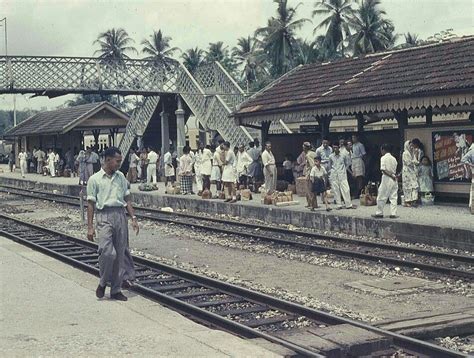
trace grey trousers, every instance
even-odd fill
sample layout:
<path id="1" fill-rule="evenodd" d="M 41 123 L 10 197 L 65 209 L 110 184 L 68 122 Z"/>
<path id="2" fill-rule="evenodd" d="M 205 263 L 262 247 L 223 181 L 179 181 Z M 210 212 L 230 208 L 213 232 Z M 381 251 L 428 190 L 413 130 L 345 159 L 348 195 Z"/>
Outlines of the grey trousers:
<path id="1" fill-rule="evenodd" d="M 121 287 L 125 270 L 125 251 L 128 245 L 128 223 L 124 207 L 114 207 L 96 211 L 96 226 L 98 242 L 100 281 L 100 285 L 105 287 L 108 281 L 110 281 L 112 295 L 121 291 Z"/>

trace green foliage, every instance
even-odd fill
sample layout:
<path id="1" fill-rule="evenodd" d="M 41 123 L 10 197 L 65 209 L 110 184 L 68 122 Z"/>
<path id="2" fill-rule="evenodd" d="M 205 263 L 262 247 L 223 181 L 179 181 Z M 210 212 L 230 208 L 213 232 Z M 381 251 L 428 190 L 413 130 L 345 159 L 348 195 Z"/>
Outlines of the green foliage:
<path id="1" fill-rule="evenodd" d="M 192 73 L 194 73 L 199 66 L 204 63 L 204 54 L 205 54 L 203 50 L 196 47 L 197 48 L 192 48 L 185 51 L 182 55 L 183 63 L 186 68 Z"/>
<path id="2" fill-rule="evenodd" d="M 150 40 L 145 39 L 141 42 L 142 46 L 143 44 L 142 53 L 148 56 L 144 58 L 148 60 L 152 60 L 158 64 L 167 64 L 173 61 L 173 56 L 176 51 L 179 51 L 179 48 L 175 47 L 171 47 L 170 43 L 172 38 L 167 36 L 163 36 L 161 30 L 157 30 L 159 31 L 154 31 L 152 35 L 150 35 Z"/>
<path id="3" fill-rule="evenodd" d="M 123 63 L 123 60 L 130 57 L 126 54 L 130 52 L 138 53 L 136 49 L 132 45 L 134 41 L 123 28 L 113 28 L 111 29 L 99 34 L 98 38 L 92 43 L 99 45 L 99 49 L 94 52 L 94 56 L 98 54 L 103 63 L 114 65 L 119 65 Z"/>
<path id="4" fill-rule="evenodd" d="M 296 33 L 305 23 L 311 21 L 305 18 L 297 19 L 296 14 L 298 6 L 294 8 L 287 5 L 287 0 L 273 0 L 278 4 L 276 16 L 269 19 L 266 27 L 257 29 L 255 34 L 259 41 L 261 41 L 261 46 L 268 58 L 270 65 L 270 73 L 275 77 L 280 76 L 294 67 L 295 61 L 295 55 L 297 54 Z"/>
<path id="5" fill-rule="evenodd" d="M 390 48 L 394 45 L 396 38 L 393 23 L 389 20 L 385 18 L 386 12 L 380 8 L 380 0 L 362 0 L 360 6 L 355 10 L 354 14 L 349 21 L 349 26 L 355 32 L 350 36 L 349 41 L 354 55 L 358 55 L 371 53 L 385 50 Z"/>
<path id="6" fill-rule="evenodd" d="M 0 110 L 0 137 L 9 129 L 13 127 L 14 121 L 14 115 L 12 110 Z M 31 109 L 25 110 L 16 110 L 17 124 L 18 124 L 35 114 L 39 112 Z"/>

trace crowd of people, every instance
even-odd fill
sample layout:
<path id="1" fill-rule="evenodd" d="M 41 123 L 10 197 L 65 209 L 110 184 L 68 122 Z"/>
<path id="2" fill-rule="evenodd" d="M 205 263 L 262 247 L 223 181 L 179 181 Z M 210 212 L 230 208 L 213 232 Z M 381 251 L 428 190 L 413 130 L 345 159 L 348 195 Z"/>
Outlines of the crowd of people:
<path id="1" fill-rule="evenodd" d="M 259 140 L 255 139 L 246 146 L 231 147 L 230 143 L 219 139 L 216 146 L 199 144 L 198 149 L 194 151 L 188 146 L 183 147 L 183 154 L 179 157 L 173 146 L 162 156 L 161 152 L 150 146 L 142 149 L 131 149 L 128 159 L 129 165 L 127 180 L 131 183 L 141 183 L 156 184 L 162 176 L 167 187 L 179 184 L 181 195 L 194 194 L 193 183 L 198 195 L 204 198 L 219 198 L 234 204 L 237 200 L 239 190 L 246 189 L 266 195 L 276 192 L 278 175 L 277 165 L 271 143 L 267 142 L 262 150 Z M 351 199 L 359 198 L 366 184 L 367 152 L 356 133 L 350 140 L 340 139 L 331 143 L 328 138 L 323 138 L 320 145 L 315 148 L 310 142 L 304 142 L 299 156 L 294 161 L 291 155 L 285 155 L 279 177 L 287 184 L 304 184 L 308 209 L 314 210 L 319 207 L 318 196 L 327 211 L 331 211 L 331 200 L 335 203 L 335 209 L 355 209 Z M 431 161 L 424 153 L 424 147 L 420 140 L 416 138 L 405 142 L 401 155 L 394 154 L 391 147 L 387 145 L 381 146 L 380 172 L 382 172 L 377 202 L 378 208 L 374 218 L 383 216 L 383 207 L 388 199 L 391 203 L 390 217 L 395 217 L 399 191 L 402 204 L 407 207 L 415 207 L 420 204 L 421 198 L 428 197 L 434 192 L 433 181 L 433 171 Z M 39 148 L 35 148 L 31 151 L 20 150 L 18 157 L 22 177 L 29 173 L 56 176 L 78 176 L 80 185 L 86 185 L 90 177 L 100 170 L 101 163 L 100 154 L 92 146 L 82 150 L 69 148 L 64 155 L 52 148 L 46 152 Z M 473 167 L 474 148 L 472 144 L 470 150 L 463 154 L 462 162 Z M 14 170 L 15 157 L 12 151 L 9 157 L 10 170 Z M 473 184 L 470 202 L 472 207 Z"/>
<path id="2" fill-rule="evenodd" d="M 100 153 L 93 147 L 88 147 L 84 150 L 77 151 L 77 148 L 69 148 L 63 155 L 62 151 L 52 148 L 45 151 L 41 148 L 35 147 L 31 150 L 20 149 L 18 155 L 18 160 L 21 174 L 24 179 L 27 174 L 37 173 L 41 175 L 55 177 L 61 176 L 72 177 L 79 177 L 79 185 L 86 185 L 89 178 L 95 173 L 100 170 Z M 15 169 L 15 155 L 13 151 L 9 155 L 9 168 L 12 173 Z"/>

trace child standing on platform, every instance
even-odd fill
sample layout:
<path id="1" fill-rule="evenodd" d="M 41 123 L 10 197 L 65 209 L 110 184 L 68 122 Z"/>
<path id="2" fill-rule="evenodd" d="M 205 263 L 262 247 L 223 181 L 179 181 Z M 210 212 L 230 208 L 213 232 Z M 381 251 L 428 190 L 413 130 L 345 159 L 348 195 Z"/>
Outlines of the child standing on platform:
<path id="1" fill-rule="evenodd" d="M 288 155 L 285 155 L 285 161 L 283 162 L 284 174 L 284 179 L 290 184 L 294 184 L 293 165 L 292 158 L 290 154 L 286 154 Z"/>
<path id="2" fill-rule="evenodd" d="M 434 190 L 433 185 L 433 172 L 431 162 L 427 156 L 423 156 L 421 160 L 421 164 L 419 168 L 419 182 L 420 192 L 422 196 L 428 193 L 433 193 Z"/>
<path id="3" fill-rule="evenodd" d="M 312 183 L 312 191 L 315 195 L 314 197 L 313 206 L 310 208 L 313 212 L 315 208 L 318 208 L 317 201 L 317 195 L 321 194 L 321 197 L 326 207 L 326 211 L 332 211 L 330 210 L 326 194 L 328 175 L 326 169 L 321 164 L 321 157 L 315 157 L 314 164 L 315 164 L 311 170 L 310 175 L 310 179 Z"/>

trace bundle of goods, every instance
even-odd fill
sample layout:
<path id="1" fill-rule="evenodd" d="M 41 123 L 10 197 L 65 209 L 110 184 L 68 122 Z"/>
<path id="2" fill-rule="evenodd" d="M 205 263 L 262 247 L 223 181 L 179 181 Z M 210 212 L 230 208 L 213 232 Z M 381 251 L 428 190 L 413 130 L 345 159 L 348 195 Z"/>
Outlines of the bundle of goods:
<path id="1" fill-rule="evenodd" d="M 421 201 L 422 205 L 430 206 L 434 205 L 434 201 L 435 197 L 430 193 L 428 192 L 421 196 Z"/>
<path id="2" fill-rule="evenodd" d="M 369 182 L 366 186 L 362 191 L 360 197 L 360 205 L 363 206 L 374 206 L 376 205 L 377 193 L 377 187 L 375 183 Z"/>
<path id="3" fill-rule="evenodd" d="M 241 200 L 246 201 L 252 200 L 252 194 L 250 189 L 242 189 L 240 192 Z"/>
<path id="4" fill-rule="evenodd" d="M 224 200 L 225 198 L 226 200 L 225 193 L 221 191 L 220 191 L 218 194 L 218 199 Z"/>
<path id="5" fill-rule="evenodd" d="M 72 177 L 72 173 L 70 169 L 65 169 L 63 173 L 63 176 L 66 177 Z"/>
<path id="6" fill-rule="evenodd" d="M 212 198 L 212 194 L 209 190 L 205 189 L 206 190 L 202 191 L 201 196 L 202 199 L 210 199 Z"/>
<path id="7" fill-rule="evenodd" d="M 158 190 L 158 188 L 156 184 L 152 183 L 143 183 L 138 186 L 139 191 L 151 191 Z"/>
<path id="8" fill-rule="evenodd" d="M 176 183 L 172 183 L 174 184 L 169 183 L 166 188 L 166 194 L 180 194 L 180 186 Z"/>
<path id="9" fill-rule="evenodd" d="M 263 204 L 268 205 L 285 206 L 294 205 L 298 204 L 298 202 L 293 200 L 293 194 L 291 191 L 287 191 L 283 192 L 275 191 L 274 193 L 268 194 L 263 197 Z"/>
<path id="10" fill-rule="evenodd" d="M 299 196 L 303 196 L 304 198 L 308 192 L 308 185 L 306 177 L 300 177 L 296 179 L 296 194 Z"/>

